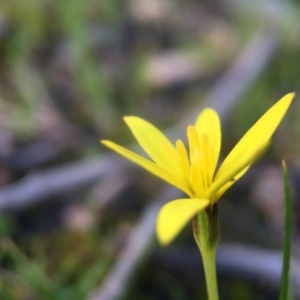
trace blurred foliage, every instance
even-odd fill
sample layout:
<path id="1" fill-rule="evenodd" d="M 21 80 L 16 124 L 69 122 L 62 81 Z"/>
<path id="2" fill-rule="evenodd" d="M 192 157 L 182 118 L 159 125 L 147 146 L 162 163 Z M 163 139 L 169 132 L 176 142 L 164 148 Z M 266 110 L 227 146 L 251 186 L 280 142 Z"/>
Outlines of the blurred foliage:
<path id="1" fill-rule="evenodd" d="M 97 142 L 104 137 L 123 143 L 132 142 L 132 138 L 122 121 L 122 115 L 135 114 L 149 119 L 152 123 L 166 127 L 176 122 L 184 111 L 198 103 L 232 62 L 249 39 L 258 30 L 273 23 L 280 35 L 280 47 L 270 65 L 243 96 L 225 130 L 227 138 L 224 142 L 223 155 L 227 152 L 250 125 L 278 99 L 286 93 L 292 91 L 299 92 L 299 41 L 295 39 L 300 27 L 295 23 L 300 13 L 298 2 L 282 3 L 282 17 L 266 21 L 259 3 L 251 2 L 252 10 L 236 11 L 225 1 L 170 1 L 132 0 L 128 1 L 108 0 L 1 0 L 0 7 L 0 153 L 4 158 L 41 141 L 48 140 L 67 145 L 32 169 L 39 169 L 95 155 L 103 151 Z M 44 207 L 43 220 L 28 212 L 0 215 L 0 299 L 65 299 L 85 299 L 90 292 L 101 283 L 138 215 L 138 209 L 113 216 L 98 216 L 96 211 L 91 213 L 94 220 L 84 232 L 75 227 L 69 230 L 62 220 L 66 201 L 62 201 L 63 208 L 57 208 L 46 217 L 48 210 Z M 190 290 L 176 278 L 153 269 L 149 266 L 148 270 L 141 273 L 130 293 L 129 299 L 199 299 L 205 296 L 204 284 Z M 294 109 L 281 128 L 281 135 L 276 138 L 282 141 L 288 137 L 296 142 L 292 145 L 276 144 L 276 157 L 286 155 L 299 159 L 300 143 L 299 103 L 294 103 Z M 220 284 L 225 299 L 257 299 L 255 288 L 238 281 Z M 30 173 L 31 168 L 19 170 L 5 166 L 0 172 L 0 185 L 4 186 Z M 84 196 L 70 197 L 82 201 L 84 209 L 90 210 L 91 206 Z M 33 221 L 35 228 L 33 232 L 24 224 L 24 219 Z M 45 230 L 43 222 L 52 222 L 51 230 Z"/>

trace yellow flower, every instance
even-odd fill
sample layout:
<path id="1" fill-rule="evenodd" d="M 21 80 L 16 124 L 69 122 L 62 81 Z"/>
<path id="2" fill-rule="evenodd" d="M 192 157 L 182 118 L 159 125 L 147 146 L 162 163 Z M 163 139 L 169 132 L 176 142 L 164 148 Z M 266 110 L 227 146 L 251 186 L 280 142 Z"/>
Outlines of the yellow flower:
<path id="1" fill-rule="evenodd" d="M 175 145 L 158 129 L 143 119 L 133 116 L 123 117 L 140 145 L 152 160 L 147 159 L 110 141 L 102 140 L 103 144 L 126 158 L 138 164 L 150 172 L 183 191 L 189 197 L 174 200 L 169 202 L 162 207 L 157 217 L 157 233 L 159 241 L 165 245 L 171 242 L 193 216 L 210 205 L 214 204 L 226 190 L 238 180 L 247 171 L 250 166 L 267 147 L 271 137 L 284 116 L 294 97 L 293 92 L 285 96 L 267 111 L 248 131 L 236 145 L 216 171 L 221 145 L 221 130 L 219 116 L 215 111 L 209 108 L 203 110 L 198 117 L 194 126 L 188 126 L 187 133 L 189 152 L 181 140 L 177 140 Z"/>

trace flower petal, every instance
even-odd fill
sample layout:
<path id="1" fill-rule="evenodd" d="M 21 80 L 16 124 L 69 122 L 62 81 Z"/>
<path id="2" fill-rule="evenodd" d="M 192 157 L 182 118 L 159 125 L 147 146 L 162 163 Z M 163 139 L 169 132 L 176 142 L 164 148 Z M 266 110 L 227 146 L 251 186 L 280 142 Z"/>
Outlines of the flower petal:
<path id="1" fill-rule="evenodd" d="M 255 152 L 258 145 L 263 145 L 267 143 L 278 126 L 284 116 L 292 101 L 295 95 L 294 92 L 286 95 L 281 99 L 266 112 L 247 132 L 237 144 L 226 158 L 220 167 L 215 177 L 215 181 L 224 175 L 222 174 L 225 173 L 231 168 L 235 169 L 237 167 L 235 165 L 239 163 L 240 156 L 246 149 L 248 153 Z"/>
<path id="2" fill-rule="evenodd" d="M 132 116 L 124 117 L 124 119 L 131 130 L 138 142 L 147 154 L 159 165 L 170 172 L 182 173 L 178 165 L 176 148 L 162 132 L 157 128 L 148 122 L 141 118 Z"/>
<path id="3" fill-rule="evenodd" d="M 159 166 L 143 157 L 125 148 L 110 141 L 102 140 L 101 143 L 107 147 L 128 159 L 141 166 L 153 174 L 162 179 L 186 193 L 187 195 L 192 196 L 192 192 L 185 183 L 182 178 L 178 177 L 176 173 L 173 174 L 165 170 Z"/>
<path id="4" fill-rule="evenodd" d="M 216 180 L 213 184 L 217 185 L 219 180 L 219 186 L 221 186 L 217 191 L 213 200 L 213 202 L 216 202 L 233 184 L 247 172 L 251 165 L 253 163 L 258 159 L 269 145 L 269 143 L 266 143 L 259 147 L 255 150 L 256 151 L 251 153 L 241 154 L 241 159 L 238 159 L 234 165 L 228 171 L 232 172 L 230 173 L 223 173 L 223 178 L 219 177 L 218 181 Z M 222 179 L 225 184 L 221 183 Z M 236 174 L 232 176 L 231 174 Z"/>
<path id="5" fill-rule="evenodd" d="M 196 121 L 195 126 L 201 143 L 202 137 L 203 135 L 207 135 L 208 141 L 209 146 L 213 148 L 213 162 L 212 168 L 213 166 L 213 173 L 215 169 L 218 161 L 221 145 L 221 129 L 220 120 L 218 115 L 213 109 L 207 108 L 201 112 Z"/>
<path id="6" fill-rule="evenodd" d="M 169 202 L 162 207 L 158 215 L 157 219 L 156 228 L 157 234 L 159 241 L 162 245 L 166 245 L 170 243 L 179 233 L 187 223 L 196 213 L 202 210 L 209 205 L 210 201 L 208 199 L 190 198 L 185 199 L 177 199 Z"/>

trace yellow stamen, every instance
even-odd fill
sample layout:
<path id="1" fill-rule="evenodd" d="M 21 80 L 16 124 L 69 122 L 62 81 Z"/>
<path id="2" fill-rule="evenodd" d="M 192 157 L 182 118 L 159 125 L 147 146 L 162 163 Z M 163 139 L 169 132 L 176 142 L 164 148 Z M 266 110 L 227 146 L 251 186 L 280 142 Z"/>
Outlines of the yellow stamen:
<path id="1" fill-rule="evenodd" d="M 197 197 L 199 196 L 199 192 L 201 191 L 201 187 L 199 183 L 199 169 L 197 163 L 198 162 L 197 157 L 197 153 L 199 153 L 195 148 L 195 151 L 191 158 L 190 176 L 190 180 L 192 188 L 194 192 Z"/>
<path id="2" fill-rule="evenodd" d="M 187 130 L 187 134 L 189 147 L 190 161 L 192 160 L 192 156 L 194 152 L 195 149 L 199 149 L 200 148 L 198 135 L 196 130 L 194 126 L 188 126 Z"/>
<path id="3" fill-rule="evenodd" d="M 190 165 L 187 153 L 187 151 L 182 141 L 181 140 L 177 140 L 176 143 L 176 147 L 178 158 L 179 165 L 182 169 L 187 177 L 189 176 L 190 169 Z"/>

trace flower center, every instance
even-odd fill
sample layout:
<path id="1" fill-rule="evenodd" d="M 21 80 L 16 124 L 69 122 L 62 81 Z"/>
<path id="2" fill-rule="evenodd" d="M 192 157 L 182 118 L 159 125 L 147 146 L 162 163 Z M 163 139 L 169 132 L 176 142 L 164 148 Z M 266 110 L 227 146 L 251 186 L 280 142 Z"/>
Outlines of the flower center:
<path id="1" fill-rule="evenodd" d="M 208 136 L 205 134 L 199 136 L 194 126 L 189 126 L 187 130 L 189 153 L 187 152 L 186 148 L 181 140 L 176 140 L 176 147 L 178 160 L 178 164 L 184 175 L 186 180 L 187 181 L 192 192 L 192 196 L 199 198 L 210 199 L 209 187 L 211 186 L 213 178 L 215 165 L 214 160 L 213 149 L 209 142 Z"/>
<path id="2" fill-rule="evenodd" d="M 214 170 L 213 157 L 213 148 L 210 146 L 208 136 L 205 134 L 198 136 L 197 132 L 194 126 L 188 126 L 188 139 L 190 154 L 189 161 L 190 159 L 190 167 L 189 178 L 191 185 L 196 197 L 202 198 L 209 199 L 209 195 L 208 191 L 210 186 L 212 182 Z"/>

